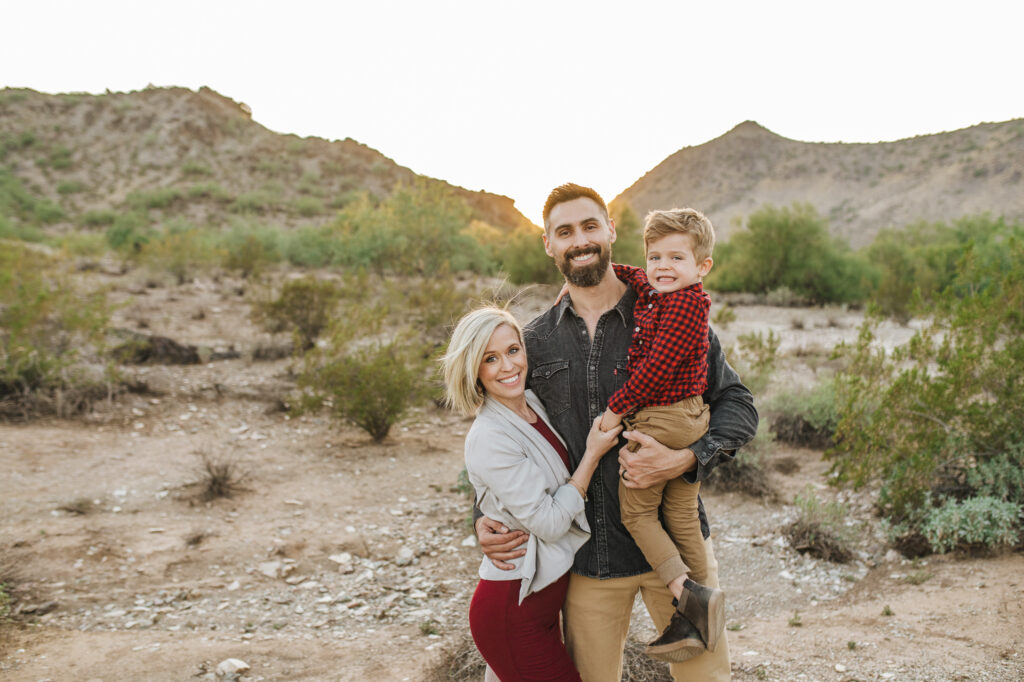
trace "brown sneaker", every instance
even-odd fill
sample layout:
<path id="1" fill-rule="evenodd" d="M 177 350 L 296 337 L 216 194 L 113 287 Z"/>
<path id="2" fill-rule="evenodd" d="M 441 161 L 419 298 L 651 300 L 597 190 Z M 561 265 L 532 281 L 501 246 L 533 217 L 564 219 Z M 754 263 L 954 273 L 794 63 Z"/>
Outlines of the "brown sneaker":
<path id="1" fill-rule="evenodd" d="M 695 627 L 706 644 L 709 651 L 715 651 L 719 639 L 723 634 L 725 622 L 724 601 L 724 594 L 721 590 L 704 586 L 687 578 L 683 585 L 685 593 L 678 608 Z"/>
<path id="2" fill-rule="evenodd" d="M 645 652 L 650 657 L 671 663 L 677 663 L 685 661 L 704 653 L 706 647 L 694 625 L 677 609 L 673 614 L 670 623 L 661 635 L 647 646 Z"/>

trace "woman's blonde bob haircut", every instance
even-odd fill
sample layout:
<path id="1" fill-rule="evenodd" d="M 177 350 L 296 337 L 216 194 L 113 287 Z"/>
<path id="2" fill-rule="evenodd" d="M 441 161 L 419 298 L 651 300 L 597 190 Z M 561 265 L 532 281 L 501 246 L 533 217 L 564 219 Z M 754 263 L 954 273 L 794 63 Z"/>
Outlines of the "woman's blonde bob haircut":
<path id="1" fill-rule="evenodd" d="M 508 325 L 514 329 L 521 345 L 523 340 L 521 327 L 513 315 L 506 310 L 491 305 L 474 310 L 463 317 L 455 327 L 446 353 L 441 360 L 446 390 L 446 404 L 466 416 L 474 416 L 485 401 L 484 391 L 478 382 L 478 372 L 487 346 L 494 331 L 501 325 Z"/>

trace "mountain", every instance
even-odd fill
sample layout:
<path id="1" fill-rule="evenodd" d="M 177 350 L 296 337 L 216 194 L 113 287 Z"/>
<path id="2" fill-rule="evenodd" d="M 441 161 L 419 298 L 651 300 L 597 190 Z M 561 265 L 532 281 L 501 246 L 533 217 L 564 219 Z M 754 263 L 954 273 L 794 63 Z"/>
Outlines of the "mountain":
<path id="1" fill-rule="evenodd" d="M 613 208 L 630 207 L 641 220 L 649 209 L 691 206 L 706 213 L 723 239 L 762 204 L 787 205 L 795 201 L 810 203 L 829 220 L 832 231 L 857 247 L 869 243 L 881 228 L 902 226 L 919 220 L 948 222 L 965 215 L 984 213 L 1019 220 L 1024 218 L 1024 118 L 1000 123 L 986 123 L 956 131 L 878 143 L 810 143 L 786 139 L 749 120 L 724 135 L 701 145 L 684 148 L 672 154 L 613 200 Z"/>
<path id="2" fill-rule="evenodd" d="M 151 87 L 128 93 L 50 95 L 27 89 L 0 89 L 0 166 L 6 166 L 23 185 L 59 204 L 70 221 L 91 211 L 109 210 L 139 201 L 176 202 L 174 215 L 215 225 L 229 221 L 233 214 L 243 213 L 288 226 L 328 222 L 336 209 L 363 191 L 382 199 L 399 183 L 411 183 L 422 177 L 354 139 L 335 141 L 275 133 L 252 120 L 250 108 L 203 86 L 198 90 Z M 465 189 L 423 177 L 422 182 L 442 184 L 466 201 L 474 217 L 508 231 L 526 220 L 508 197 Z"/>

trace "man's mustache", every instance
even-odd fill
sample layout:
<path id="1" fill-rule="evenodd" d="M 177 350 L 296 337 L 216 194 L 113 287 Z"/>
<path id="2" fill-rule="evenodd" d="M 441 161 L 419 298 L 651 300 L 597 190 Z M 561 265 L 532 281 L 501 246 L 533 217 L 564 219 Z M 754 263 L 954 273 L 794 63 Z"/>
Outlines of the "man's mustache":
<path id="1" fill-rule="evenodd" d="M 566 251 L 565 256 L 566 259 L 571 259 L 578 256 L 590 254 L 592 253 L 597 254 L 601 253 L 600 247 L 596 246 L 587 246 L 585 247 L 580 247 Z"/>

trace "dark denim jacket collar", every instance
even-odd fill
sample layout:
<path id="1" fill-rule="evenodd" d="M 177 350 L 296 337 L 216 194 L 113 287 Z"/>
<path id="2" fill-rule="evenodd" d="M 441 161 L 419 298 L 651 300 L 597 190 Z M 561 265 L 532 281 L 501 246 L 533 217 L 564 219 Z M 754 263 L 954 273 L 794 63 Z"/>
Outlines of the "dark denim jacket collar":
<path id="1" fill-rule="evenodd" d="M 632 288 L 627 286 L 625 292 L 612 309 L 618 313 L 623 325 L 627 326 L 631 323 L 631 319 L 633 307 L 636 301 L 636 293 Z M 571 296 L 567 295 L 558 302 L 556 310 L 556 326 L 560 324 L 566 312 L 572 312 L 573 315 L 579 316 L 572 304 Z"/>

